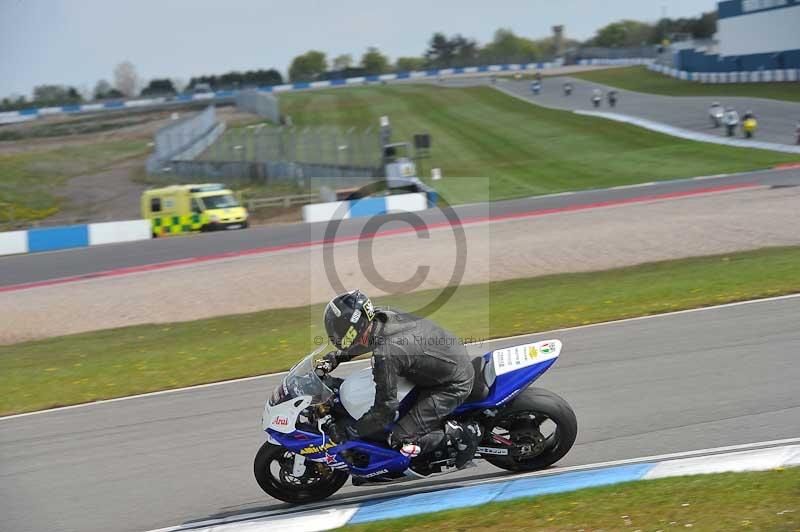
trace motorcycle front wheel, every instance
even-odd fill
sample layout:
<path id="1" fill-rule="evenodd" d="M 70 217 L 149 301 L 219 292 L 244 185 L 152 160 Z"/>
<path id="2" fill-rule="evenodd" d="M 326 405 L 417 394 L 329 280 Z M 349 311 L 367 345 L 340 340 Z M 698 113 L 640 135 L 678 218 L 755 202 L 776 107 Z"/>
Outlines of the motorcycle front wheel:
<path id="1" fill-rule="evenodd" d="M 577 421 L 573 410 L 565 400 L 553 392 L 539 388 L 527 388 L 511 404 L 499 413 L 491 429 L 486 431 L 487 440 L 484 444 L 496 447 L 493 437 L 512 443 L 516 448 L 525 447 L 529 450 L 526 456 L 481 455 L 485 460 L 495 466 L 510 471 L 532 471 L 546 468 L 561 459 L 572 447 L 577 436 Z"/>
<path id="2" fill-rule="evenodd" d="M 257 481 L 262 490 L 274 498 L 293 504 L 300 504 L 320 501 L 330 496 L 340 489 L 348 479 L 349 475 L 347 471 L 332 469 L 320 463 L 306 460 L 304 473 L 298 477 L 293 476 L 293 469 L 295 454 L 284 447 L 265 442 L 261 447 L 256 455 L 254 462 L 254 474 Z"/>

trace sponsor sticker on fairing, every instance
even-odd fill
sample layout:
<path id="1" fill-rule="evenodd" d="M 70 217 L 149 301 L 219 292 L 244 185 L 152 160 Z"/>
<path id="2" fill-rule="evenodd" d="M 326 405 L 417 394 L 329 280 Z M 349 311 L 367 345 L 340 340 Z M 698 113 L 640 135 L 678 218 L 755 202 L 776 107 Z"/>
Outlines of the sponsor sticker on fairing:
<path id="1" fill-rule="evenodd" d="M 389 473 L 387 469 L 382 469 L 377 471 L 370 473 L 362 475 L 356 475 L 364 478 L 370 478 Z"/>
<path id="2" fill-rule="evenodd" d="M 354 324 L 358 322 L 361 317 L 361 311 L 357 308 L 353 313 L 350 319 L 350 322 Z"/>
<path id="3" fill-rule="evenodd" d="M 323 445 L 318 446 L 310 445 L 300 450 L 300 454 L 302 455 L 319 453 L 327 450 L 335 446 L 336 444 L 332 442 L 328 442 Z"/>
<path id="4" fill-rule="evenodd" d="M 554 352 L 555 350 L 555 344 L 551 342 L 547 342 L 542 344 L 539 346 L 539 351 L 543 354 L 550 354 Z"/>

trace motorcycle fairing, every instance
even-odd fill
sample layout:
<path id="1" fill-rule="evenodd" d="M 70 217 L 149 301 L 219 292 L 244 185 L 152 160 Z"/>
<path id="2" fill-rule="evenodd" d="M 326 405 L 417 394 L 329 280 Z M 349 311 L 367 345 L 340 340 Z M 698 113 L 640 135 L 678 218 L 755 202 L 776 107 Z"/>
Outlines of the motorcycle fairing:
<path id="1" fill-rule="evenodd" d="M 367 477 L 374 476 L 384 469 L 386 473 L 401 473 L 408 468 L 410 460 L 399 452 L 370 442 L 358 440 L 352 440 L 339 444 L 332 444 L 330 438 L 324 437 L 320 434 L 297 430 L 292 434 L 283 434 L 268 428 L 268 435 L 279 444 L 291 451 L 301 455 L 310 460 L 324 463 L 333 469 L 344 468 L 349 468 L 352 475 L 360 477 Z M 343 451 L 350 451 L 359 452 L 369 456 L 369 465 L 365 467 L 349 466 L 340 455 Z"/>
<path id="2" fill-rule="evenodd" d="M 262 417 L 262 427 L 265 431 L 269 429 L 285 434 L 292 433 L 295 429 L 295 424 L 299 414 L 310 405 L 312 400 L 310 396 L 301 396 L 276 405 L 270 405 L 268 400 L 265 405 Z"/>
<path id="3" fill-rule="evenodd" d="M 562 344 L 558 339 L 519 345 L 493 351 L 483 355 L 487 365 L 492 364 L 488 372 L 476 377 L 486 379 L 487 373 L 494 374 L 493 382 L 486 383 L 489 387 L 489 392 L 486 398 L 480 401 L 462 404 L 453 413 L 459 414 L 474 410 L 500 406 L 508 402 L 550 368 L 560 355 Z"/>

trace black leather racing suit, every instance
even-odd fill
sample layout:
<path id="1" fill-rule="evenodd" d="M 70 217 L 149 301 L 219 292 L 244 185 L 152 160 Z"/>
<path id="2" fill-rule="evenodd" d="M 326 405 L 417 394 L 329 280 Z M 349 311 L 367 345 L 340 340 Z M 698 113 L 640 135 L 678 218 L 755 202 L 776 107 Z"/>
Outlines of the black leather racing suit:
<path id="1" fill-rule="evenodd" d="M 416 385 L 416 402 L 404 417 L 400 419 L 391 434 L 390 443 L 394 446 L 415 442 L 423 453 L 434 451 L 444 438 L 443 419 L 469 397 L 474 379 L 474 369 L 464 346 L 458 338 L 429 320 L 405 313 L 378 308 L 369 345 L 347 354 L 337 354 L 337 361 L 346 361 L 372 350 L 372 369 L 376 390 L 375 402 L 368 412 L 357 421 L 355 428 L 361 436 L 379 438 L 398 413 L 399 402 L 397 396 L 397 376 L 403 376 Z"/>

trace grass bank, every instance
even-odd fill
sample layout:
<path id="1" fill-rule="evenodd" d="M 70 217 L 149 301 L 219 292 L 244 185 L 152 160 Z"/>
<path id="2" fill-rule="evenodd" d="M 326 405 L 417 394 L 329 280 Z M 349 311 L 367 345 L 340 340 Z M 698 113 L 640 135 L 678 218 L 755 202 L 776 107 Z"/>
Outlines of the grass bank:
<path id="1" fill-rule="evenodd" d="M 445 178 L 435 184 L 452 203 L 502 199 L 581 189 L 616 186 L 657 180 L 751 170 L 796 160 L 796 156 L 689 141 L 610 121 L 532 105 L 487 87 L 449 88 L 427 85 L 386 85 L 283 94 L 279 96 L 283 113 L 291 115 L 297 128 L 324 126 L 376 128 L 382 115 L 390 116 L 394 140 L 411 140 L 414 133 L 429 132 L 432 137 L 431 159 L 425 160 L 420 175 L 427 176 L 433 166 L 442 168 Z M 484 189 L 463 188 L 459 182 L 458 176 L 490 177 L 490 198 Z"/>
<path id="2" fill-rule="evenodd" d="M 0 347 L 0 414 L 14 413 L 285 370 L 313 347 L 313 337 L 320 334 L 321 305 L 273 310 L 165 325 L 143 325 L 67 336 Z M 446 306 L 430 316 L 461 337 L 485 338 L 506 336 L 783 294 L 800 292 L 800 247 L 786 247 L 708 257 L 668 261 L 598 272 L 556 275 L 460 287 Z M 377 303 L 407 309 L 419 308 L 432 297 L 427 292 L 378 299 Z"/>
<path id="3" fill-rule="evenodd" d="M 28 222 L 48 217 L 59 211 L 60 201 L 56 194 L 57 189 L 72 177 L 94 173 L 122 160 L 147 153 L 151 149 L 145 140 L 120 140 L 87 145 L 57 147 L 53 149 L 35 150 L 12 153 L 0 154 L 0 231 L 8 223 Z"/>
<path id="4" fill-rule="evenodd" d="M 402 531 L 478 530 L 482 531 L 534 530 L 541 531 L 581 530 L 677 530 L 710 531 L 753 530 L 794 531 L 800 526 L 800 467 L 782 470 L 690 476 L 627 483 L 605 487 L 585 489 L 574 492 L 488 504 L 470 508 L 344 527 L 339 530 L 373 532 L 389 530 Z"/>
<path id="5" fill-rule="evenodd" d="M 642 66 L 589 71 L 571 74 L 570 76 L 623 89 L 640 92 L 672 96 L 744 97 L 751 97 L 800 102 L 800 83 L 796 82 L 774 83 L 744 83 L 704 84 L 676 79 L 659 73 L 653 72 Z"/>

